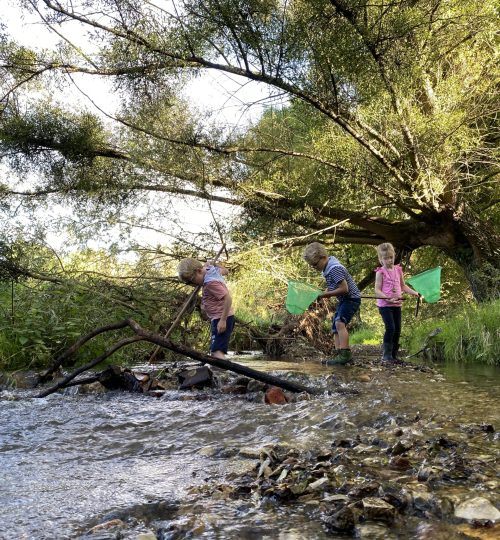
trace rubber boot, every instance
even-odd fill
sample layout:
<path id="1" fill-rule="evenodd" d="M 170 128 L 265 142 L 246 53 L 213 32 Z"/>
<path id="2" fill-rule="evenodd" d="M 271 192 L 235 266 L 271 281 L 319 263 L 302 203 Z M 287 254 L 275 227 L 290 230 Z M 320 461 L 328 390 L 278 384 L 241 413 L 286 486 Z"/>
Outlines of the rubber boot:
<path id="1" fill-rule="evenodd" d="M 399 362 L 401 361 L 398 357 L 399 345 L 399 341 L 395 341 L 392 346 L 392 359 Z"/>
<path id="2" fill-rule="evenodd" d="M 383 355 L 382 359 L 383 361 L 387 361 L 389 362 L 393 360 L 392 353 L 393 347 L 393 343 L 391 342 L 384 342 L 383 345 Z"/>
<path id="3" fill-rule="evenodd" d="M 344 349 L 340 349 L 339 354 L 332 358 L 325 363 L 329 366 L 336 365 L 344 365 L 349 363 L 352 362 L 352 353 L 350 349 L 346 348 Z"/>
<path id="4" fill-rule="evenodd" d="M 335 365 L 334 359 L 340 354 L 340 349 L 335 349 L 330 358 L 324 359 L 323 359 L 321 363 L 327 365 Z"/>

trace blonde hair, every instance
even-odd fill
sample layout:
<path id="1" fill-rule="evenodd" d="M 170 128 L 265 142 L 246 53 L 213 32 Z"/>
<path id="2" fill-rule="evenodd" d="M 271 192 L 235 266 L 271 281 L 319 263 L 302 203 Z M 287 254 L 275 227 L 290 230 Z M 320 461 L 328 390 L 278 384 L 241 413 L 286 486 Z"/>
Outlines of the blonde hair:
<path id="1" fill-rule="evenodd" d="M 195 259 L 191 258 L 184 258 L 179 262 L 178 269 L 178 276 L 180 280 L 184 283 L 188 284 L 192 284 L 196 273 L 198 269 L 202 268 L 203 264 L 199 261 Z"/>
<path id="2" fill-rule="evenodd" d="M 328 256 L 327 252 L 323 244 L 318 242 L 314 242 L 308 245 L 307 245 L 304 251 L 303 256 L 304 259 L 308 264 L 313 265 L 317 264 L 319 260 L 323 257 Z"/>
<path id="3" fill-rule="evenodd" d="M 387 242 L 381 244 L 377 246 L 377 254 L 380 262 L 382 258 L 383 257 L 387 255 L 395 255 L 395 250 L 392 244 Z"/>

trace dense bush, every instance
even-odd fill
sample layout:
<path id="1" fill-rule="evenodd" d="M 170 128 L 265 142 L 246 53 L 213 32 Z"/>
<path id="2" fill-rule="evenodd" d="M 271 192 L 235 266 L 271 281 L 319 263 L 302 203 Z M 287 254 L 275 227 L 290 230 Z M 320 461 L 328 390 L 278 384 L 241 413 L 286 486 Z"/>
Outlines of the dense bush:
<path id="1" fill-rule="evenodd" d="M 472 302 L 464 304 L 452 314 L 441 320 L 429 320 L 416 327 L 411 342 L 411 350 L 416 351 L 423 347 L 429 333 L 438 327 L 443 331 L 430 341 L 435 358 L 458 362 L 477 362 L 500 365 L 500 327 L 498 323 L 500 319 L 500 300 L 496 300 L 489 303 L 479 304 Z"/>

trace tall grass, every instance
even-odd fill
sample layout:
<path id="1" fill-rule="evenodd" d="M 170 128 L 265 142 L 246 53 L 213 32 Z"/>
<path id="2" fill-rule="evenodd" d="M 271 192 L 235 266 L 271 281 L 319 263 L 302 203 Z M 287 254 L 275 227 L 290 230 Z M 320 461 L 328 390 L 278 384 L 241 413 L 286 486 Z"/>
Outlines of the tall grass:
<path id="1" fill-rule="evenodd" d="M 462 362 L 477 362 L 500 366 L 500 299 L 494 301 L 478 305 L 474 303 L 469 303 L 443 321 L 435 320 L 427 321 L 415 328 L 410 347 L 413 353 L 421 348 L 429 333 L 437 327 L 441 328 L 442 332 L 434 338 L 434 344 L 433 349 L 438 356 L 445 361 Z"/>

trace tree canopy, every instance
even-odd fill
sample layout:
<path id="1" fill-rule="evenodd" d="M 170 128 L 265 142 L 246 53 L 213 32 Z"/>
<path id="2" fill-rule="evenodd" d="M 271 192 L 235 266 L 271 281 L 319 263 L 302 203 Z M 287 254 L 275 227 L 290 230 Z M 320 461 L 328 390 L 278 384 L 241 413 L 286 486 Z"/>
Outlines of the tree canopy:
<path id="1" fill-rule="evenodd" d="M 2 160 L 21 176 L 36 171 L 36 184 L 20 190 L 13 181 L 2 184 L 2 201 L 18 198 L 34 201 L 49 197 L 75 202 L 87 211 L 89 203 L 117 211 L 145 200 L 148 205 L 163 204 L 160 195 L 194 197 L 236 205 L 242 209 L 240 226 L 233 237 L 241 241 L 264 239 L 290 245 L 317 239 L 361 245 L 390 241 L 402 252 L 425 246 L 436 247 L 461 265 L 478 300 L 497 295 L 500 246 L 498 231 L 498 68 L 495 35 L 498 24 L 497 6 L 493 1 L 451 0 L 401 0 L 370 2 L 365 0 L 251 1 L 216 0 L 167 2 L 95 0 L 86 1 L 20 0 L 19 4 L 34 13 L 63 38 L 58 50 L 28 49 L 4 34 L 0 46 L 1 91 L 0 142 Z M 268 86 L 272 94 L 286 97 L 283 107 L 270 106 L 259 122 L 243 132 L 229 133 L 198 117 L 179 96 L 184 84 L 205 69 L 241 76 Z M 118 113 L 103 112 L 100 118 L 84 109 L 71 110 L 46 93 L 62 87 L 62 76 L 78 73 L 110 79 L 122 103 Z M 92 38 L 87 51 L 71 41 L 71 30 L 75 24 L 87 30 Z M 153 200 L 143 198 L 148 192 L 159 195 Z"/>

